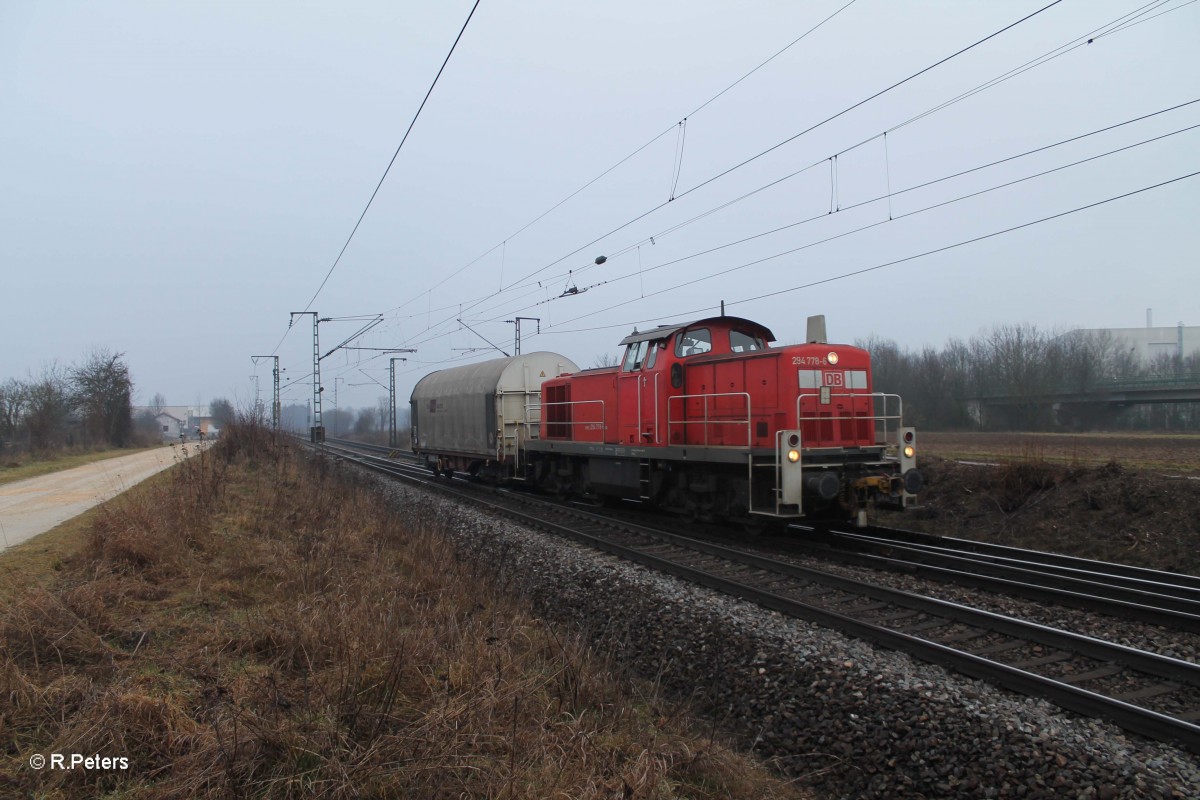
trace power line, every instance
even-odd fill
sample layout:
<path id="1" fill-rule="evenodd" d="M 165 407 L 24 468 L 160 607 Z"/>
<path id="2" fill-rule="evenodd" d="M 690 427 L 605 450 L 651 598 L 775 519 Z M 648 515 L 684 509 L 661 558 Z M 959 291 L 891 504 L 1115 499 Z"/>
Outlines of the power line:
<path id="1" fill-rule="evenodd" d="M 980 92 L 995 85 L 1002 80 L 1012 77 L 1021 71 L 1025 71 L 1048 62 L 1047 55 L 1052 55 L 1067 45 L 1063 45 L 1050 51 L 1039 59 L 1035 59 L 1034 62 L 1028 62 L 1020 67 L 1008 71 L 997 78 L 992 80 L 973 90 L 969 93 L 964 94 L 940 104 L 915 117 L 909 119 L 902 123 L 894 127 L 898 128 L 908 124 L 914 121 L 937 111 L 963 99 L 971 94 Z M 524 286 L 530 286 L 529 291 L 523 292 L 520 296 L 512 299 L 519 302 L 522 299 L 534 294 L 539 293 L 540 289 L 532 288 L 532 284 L 527 283 L 528 280 L 553 265 L 562 261 L 589 246 L 590 246 L 628 226 L 642 219 L 652 213 L 660 209 L 666 204 L 665 203 L 657 206 L 614 229 L 583 246 L 579 248 L 572 253 L 549 264 L 535 272 L 528 275 L 509 284 L 506 289 L 502 289 L 502 293 L 510 289 L 520 288 Z M 1085 37 L 1081 37 L 1082 42 L 1090 38 L 1093 39 L 1109 35 L 1126 29 L 1133 24 L 1139 24 L 1143 21 L 1148 21 L 1148 19 L 1144 19 L 1137 22 L 1132 22 L 1139 16 L 1149 13 L 1157 8 L 1162 6 L 1165 2 L 1169 2 L 1169 0 L 1158 0 L 1158 2 L 1148 4 L 1126 14 L 1121 16 L 1086 35 Z M 917 73 L 915 73 L 902 81 L 898 82 L 887 89 L 872 96 L 875 97 L 911 79 L 922 73 L 927 71 L 968 50 L 979 45 L 982 42 L 994 37 L 1020 23 L 1046 10 L 1056 4 L 1053 3 L 1025 17 L 979 41 L 951 55 Z M 727 207 L 756 193 L 764 189 L 777 184 L 804 171 L 800 170 L 785 177 L 772 182 L 763 187 L 733 200 L 728 201 L 720 206 L 694 218 L 667 229 L 665 233 L 655 235 L 664 235 L 679 228 L 687 225 L 703 217 Z M 458 310 L 459 314 L 470 309 L 478 307 L 479 304 L 489 299 L 497 297 L 499 293 L 494 293 L 477 299 L 473 301 L 469 301 L 470 305 L 458 304 Z M 436 325 L 432 324 L 428 325 L 423 332 L 428 332 L 449 322 L 453 318 L 449 318 L 439 320 Z M 775 149 L 805 133 L 807 131 L 802 131 L 770 149 Z M 706 183 L 711 182 L 722 175 L 726 174 L 742 165 L 738 165 L 704 182 Z M 857 147 L 864 143 L 882 135 L 877 133 L 876 135 L 853 147 Z M 624 252 L 638 245 L 634 244 L 629 246 L 618 252 L 618 254 Z M 1160 16 L 1173 10 L 1184 7 L 1180 6 L 1163 12 L 1154 16 Z M 757 158 L 769 151 L 769 150 L 741 163 L 744 165 L 754 158 Z M 439 308 L 438 311 L 444 311 L 455 307 L 452 305 L 444 308 Z M 1196 0 L 1189 0 L 1182 5 L 1189 5 Z M 671 128 L 667 128 L 660 136 L 666 133 L 670 132 Z M 866 102 L 873 98 L 868 98 L 867 100 L 861 101 L 856 106 Z M 910 187 L 907 192 L 919 187 Z M 700 187 L 701 184 L 694 187 L 690 191 Z M 816 164 L 823 163 L 825 159 L 823 159 Z M 1047 147 L 1058 146 L 1056 145 L 1048 145 Z M 844 111 L 834 116 L 839 116 Z M 981 169 L 985 167 L 979 167 L 975 169 Z M 587 269 L 591 267 L 585 267 L 582 269 Z M 526 306 L 523 308 L 528 308 L 531 306 Z M 747 73 L 747 75 L 752 74 L 753 70 L 751 73 Z M 1028 65 L 1032 63 L 1033 67 Z M 1129 123 L 1120 123 L 1124 125 Z M 731 87 L 737 83 L 736 81 Z M 825 123 L 817 123 L 819 125 Z M 846 108 L 846 111 L 851 110 Z M 812 128 L 807 129 L 812 131 Z M 426 339 L 421 341 L 428 341 Z M 1131 120 L 1131 122 L 1137 120 Z M 1098 131 L 1092 133 L 1098 133 Z M 411 317 L 405 317 L 406 319 Z M 1148 18 L 1153 19 L 1154 17 Z"/>
<path id="2" fill-rule="evenodd" d="M 915 260 L 999 236 L 1100 206 L 1195 177 L 1200 174 L 1199 170 L 1178 177 L 1045 217 L 902 258 L 799 285 L 724 303 L 727 307 L 756 301 L 860 275 Z M 543 331 L 542 335 L 586 332 L 638 325 L 659 321 L 668 317 L 660 316 L 651 318 L 600 326 L 563 330 Z M 711 306 L 672 314 L 669 318 L 682 318 L 711 310 Z"/>
<path id="3" fill-rule="evenodd" d="M 1078 141 L 1168 113 L 1200 102 L 1199 98 L 1086 132 L 944 176 L 844 207 L 844 211 L 881 200 L 893 198 L 903 194 Z M 825 163 L 827 157 L 777 179 L 771 181 L 748 192 L 643 239 L 609 253 L 610 260 L 634 249 L 649 241 L 660 240 L 668 235 Z M 652 267 L 641 269 L 642 273 L 655 270 L 691 258 L 709 253 L 826 217 L 826 212 L 807 219 L 738 240 Z M 439 312 L 459 308 L 463 304 L 450 304 L 432 310 Z M 512 299 L 517 301 L 536 293 L 535 289 Z M 497 296 L 490 294 L 467 302 L 475 303 Z M 412 314 L 402 318 L 411 319 L 422 315 Z M 614 282 L 628 276 L 623 276 L 608 282 Z M 550 279 L 565 277 L 559 274 Z M 517 310 L 525 310 L 531 306 L 526 306 Z M 590 268 L 585 266 L 580 272 Z"/>
<path id="4" fill-rule="evenodd" d="M 671 287 L 569 319 L 559 324 L 565 324 L 601 314 L 638 302 L 646 297 L 651 297 L 726 275 L 832 241 L 843 238 L 899 220 L 1041 177 L 1199 128 L 1200 123 L 1165 134 L 1007 182 L 946 200 L 938 203 L 871 223 L 743 264 L 683 282 L 675 283 Z M 642 271 L 644 273 L 674 265 L 684 261 L 817 220 L 828 218 L 828 214 L 823 213 L 791 224 L 733 242 L 676 259 Z M 886 199 L 891 195 L 884 195 L 841 209 L 847 210 Z M 613 283 L 633 277 L 640 273 L 631 273 L 603 282 Z M 929 185 L 934 181 L 892 193 L 896 195 Z"/>
<path id="5" fill-rule="evenodd" d="M 736 170 L 741 168 L 766 154 L 843 115 L 943 64 L 997 36 L 1038 15 L 1061 2 L 1063 0 L 1056 0 L 1045 6 L 953 53 L 874 94 L 821 121 L 748 159 L 709 178 L 673 198 L 677 199 L 727 175 Z M 600 241 L 650 215 L 668 205 L 672 201 L 669 200 L 656 206 L 602 235 L 562 257 L 524 276 L 509 284 L 509 289 L 520 287 L 535 276 Z M 494 294 L 477 301 L 461 310 L 466 311 L 476 307 L 478 303 L 495 296 Z M 656 139 L 644 145 L 642 149 L 676 127 L 673 125 L 662 132 Z M 817 26 L 818 28 L 846 7 L 844 6 Z M 451 320 L 448 318 L 440 320 L 436 325 L 440 326 Z M 463 267 L 454 273 L 455 276 L 467 267 Z M 722 92 L 722 93 L 738 83 L 740 79 Z M 499 244 L 494 246 L 488 252 L 494 251 Z M 431 330 L 434 326 L 427 326 L 426 331 Z M 436 284 L 440 286 L 448 278 Z M 754 72 L 752 71 L 742 78 L 743 79 Z M 393 310 L 398 310 L 404 306 L 402 305 Z M 481 256 L 470 263 L 477 262 Z M 505 290 L 502 286 L 501 293 Z M 797 41 L 805 37 L 801 36 Z M 614 169 L 618 164 L 609 170 Z"/>
<path id="6" fill-rule="evenodd" d="M 1062 0 L 1055 0 L 1042 8 L 1010 24 L 942 59 L 926 67 L 825 119 L 730 168 L 701 182 L 676 196 L 676 200 L 760 158 L 798 138 L 893 90 L 990 40 L 1062 2 Z"/>
<path id="7" fill-rule="evenodd" d="M 763 294 L 726 302 L 725 306 L 735 306 L 801 290 L 883 269 L 958 248 L 1037 225 L 1120 200 L 1128 198 L 1185 180 L 1191 179 L 1200 174 L 1200 169 L 1196 171 L 1154 184 L 1085 205 L 1077 206 L 1071 209 L 999 230 L 937 248 L 861 269 L 844 272 L 834 276 L 801 284 L 785 289 L 780 289 Z M 620 323 L 564 330 L 548 330 L 541 333 L 545 336 L 555 333 L 576 333 L 609 330 L 620 327 L 653 323 L 666 319 L 695 319 L 695 315 L 710 311 L 710 306 L 676 313 L 670 315 L 625 321 Z"/>
<path id="8" fill-rule="evenodd" d="M 1080 140 L 1199 103 L 1200 99 L 1195 99 L 1128 120 L 1031 149 L 977 166 L 842 207 L 842 212 L 895 197 Z M 1160 140 L 1199 127 L 1194 125 L 1031 175 L 894 217 L 899 219 L 1003 188 Z M 822 212 L 813 216 L 775 228 L 668 261 L 661 264 L 592 284 L 588 289 L 613 283 L 677 264 L 682 262 L 829 217 L 829 213 Z M 675 288 L 715 277 L 855 233 L 878 226 L 883 222 L 876 222 L 859 228 L 757 261 L 674 286 Z M 567 320 L 569 322 L 606 312 L 641 299 L 637 298 Z M 660 237 L 729 205 L 728 203 L 712 211 L 706 212 L 654 236 Z M 560 298 L 550 298 L 544 301 L 521 307 L 516 311 L 524 311 Z M 828 160 L 823 159 L 810 166 L 792 173 L 788 177 L 792 177 Z M 752 194 L 779 183 L 778 179 L 756 190 Z M 637 245 L 632 245 L 616 252 L 617 255 Z M 663 293 L 654 291 L 650 296 Z"/>
<path id="9" fill-rule="evenodd" d="M 615 163 L 504 239 L 444 278 L 417 297 L 428 294 L 499 248 L 505 246 L 508 240 L 515 237 L 612 172 L 656 142 L 676 127 L 673 124 Z M 703 109 L 837 16 L 857 0 L 850 0 L 778 51 L 711 97 L 686 116 L 692 116 Z M 311 300 L 309 306 L 314 302 L 341 258 L 362 221 L 390 168 L 404 143 L 403 139 L 363 212 L 334 263 Z M 290 325 L 273 351 L 277 351 L 282 344 L 290 330 Z M 412 301 L 415 297 L 390 311 L 397 311 Z M 468 23 L 479 3 L 477 1 L 466 21 Z M 455 41 L 455 47 L 466 26 L 466 22 Z M 425 98 L 427 100 L 433 88 L 432 84 Z M 409 132 L 416 120 L 416 115 L 410 124 Z M 453 54 L 454 46 L 449 53 Z M 435 76 L 434 85 L 438 82 Z M 438 78 L 442 74 L 439 69 Z M 422 101 L 421 108 L 425 107 Z"/>
<path id="10" fill-rule="evenodd" d="M 334 262 L 311 299 L 305 307 L 305 312 L 309 309 L 336 268 L 354 236 L 393 165 L 424 107 L 457 46 L 481 0 L 476 0 L 467 18 L 459 32 L 405 133 L 350 234 Z"/>
<path id="11" fill-rule="evenodd" d="M 1100 39 L 1163 15 L 1181 9 L 1197 0 L 1189 0 L 1181 5 L 1142 20 L 1134 22 L 1140 17 L 1161 7 L 1172 0 L 1154 0 L 1066 43 L 1012 69 L 890 128 L 885 132 L 892 133 L 929 115 L 949 107 L 1031 70 L 1046 64 L 1081 47 L 1085 47 Z M 857 147 L 871 140 L 867 139 L 853 147 Z"/>
<path id="12" fill-rule="evenodd" d="M 398 311 L 419 297 L 429 293 L 480 261 L 584 191 L 677 128 L 678 123 L 673 123 L 553 205 L 549 208 L 470 261 L 448 275 L 420 294 L 391 310 Z M 854 3 L 857 0 L 850 1 L 806 31 L 781 49 L 715 94 L 692 111 L 685 115 L 683 119 L 693 116 L 830 21 Z"/>
<path id="13" fill-rule="evenodd" d="M 733 305 L 750 302 L 863 274 L 939 253 L 1009 233 L 1127 198 L 1200 175 L 1200 170 L 1175 178 L 1052 215 L 935 249 L 889 262 L 841 274 L 828 278 L 732 302 L 726 305 Z"/>
<path id="14" fill-rule="evenodd" d="M 800 137 L 901 86 L 967 52 L 1057 5 L 1064 0 L 1055 0 L 1047 5 L 951 54 L 849 106 L 768 148 L 706 179 L 675 196 L 677 200 L 705 186 L 738 170 Z M 509 286 L 517 286 L 600 241 L 668 205 L 671 201 L 666 201 L 656 206 L 548 264 L 520 278 Z"/>

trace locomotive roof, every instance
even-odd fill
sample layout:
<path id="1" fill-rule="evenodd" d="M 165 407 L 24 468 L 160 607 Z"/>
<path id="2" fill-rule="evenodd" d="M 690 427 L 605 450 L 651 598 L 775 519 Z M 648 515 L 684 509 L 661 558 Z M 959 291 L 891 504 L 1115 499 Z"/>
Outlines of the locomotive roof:
<path id="1" fill-rule="evenodd" d="M 657 341 L 668 338 L 676 332 L 706 324 L 717 323 L 733 327 L 754 330 L 763 335 L 764 340 L 768 342 L 776 341 L 774 334 L 767 328 L 759 323 L 743 318 L 728 316 L 720 316 L 701 319 L 681 325 L 673 325 L 659 326 L 649 331 L 641 332 L 635 331 L 620 341 L 618 346 L 644 341 Z"/>

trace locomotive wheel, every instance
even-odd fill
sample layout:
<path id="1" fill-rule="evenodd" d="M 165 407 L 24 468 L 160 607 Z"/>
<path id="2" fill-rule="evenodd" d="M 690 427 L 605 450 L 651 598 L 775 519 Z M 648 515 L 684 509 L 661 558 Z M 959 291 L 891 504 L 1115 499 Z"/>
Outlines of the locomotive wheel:
<path id="1" fill-rule="evenodd" d="M 787 523 L 780 520 L 763 518 L 765 519 L 748 519 L 742 522 L 741 526 L 743 531 L 748 537 L 757 538 L 772 536 L 783 533 L 787 527 Z"/>
<path id="2" fill-rule="evenodd" d="M 771 527 L 767 519 L 749 519 L 741 522 L 741 530 L 748 538 L 759 538 L 764 536 L 769 533 Z"/>

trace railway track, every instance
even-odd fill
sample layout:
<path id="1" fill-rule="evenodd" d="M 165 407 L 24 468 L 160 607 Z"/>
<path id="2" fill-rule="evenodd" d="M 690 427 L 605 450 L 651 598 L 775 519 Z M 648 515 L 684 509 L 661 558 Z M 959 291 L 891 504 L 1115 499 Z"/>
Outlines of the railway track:
<path id="1" fill-rule="evenodd" d="M 841 529 L 832 526 L 789 541 L 789 548 L 844 563 L 905 573 L 923 578 L 1126 618 L 1200 634 L 1200 577 L 946 537 L 887 528 Z"/>
<path id="2" fill-rule="evenodd" d="M 1143 651 L 1043 625 L 803 567 L 752 552 L 510 492 L 473 490 L 473 486 L 433 480 L 421 466 L 354 452 L 343 445 L 327 444 L 326 451 L 379 471 L 446 492 L 526 524 L 578 541 L 594 548 L 752 602 L 787 615 L 812 621 L 1022 693 L 1044 698 L 1068 710 L 1113 721 L 1124 728 L 1155 739 L 1174 742 L 1192 752 L 1200 752 L 1200 665 Z"/>
<path id="3" fill-rule="evenodd" d="M 325 440 L 327 445 L 345 450 L 386 456 L 394 459 L 415 461 L 415 456 L 408 447 L 407 443 L 395 447 L 373 444 L 338 438 L 329 437 Z"/>

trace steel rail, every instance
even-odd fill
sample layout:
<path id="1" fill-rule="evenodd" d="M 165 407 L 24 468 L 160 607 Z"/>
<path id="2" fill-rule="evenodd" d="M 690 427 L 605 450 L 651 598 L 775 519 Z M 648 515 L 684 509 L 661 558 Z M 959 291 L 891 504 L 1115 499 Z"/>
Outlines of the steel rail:
<path id="1" fill-rule="evenodd" d="M 1053 553 L 920 532 L 874 526 L 860 529 L 842 528 L 834 526 L 829 529 L 836 533 L 855 536 L 870 536 L 889 541 L 931 545 L 979 555 L 992 555 L 1036 562 L 1048 566 L 1057 566 L 1087 572 L 1092 572 L 1184 587 L 1200 592 L 1200 576 L 1158 570 Z"/>
<path id="2" fill-rule="evenodd" d="M 396 454 L 397 457 L 413 460 L 415 456 L 411 451 L 400 448 L 361 442 L 345 439 L 331 437 L 327 437 L 325 441 L 329 444 L 339 447 L 349 449 L 354 449 L 376 453 Z"/>
<path id="3" fill-rule="evenodd" d="M 899 557 L 892 553 L 884 555 L 803 541 L 787 543 L 821 557 L 829 557 L 844 563 L 896 572 L 1039 601 L 1055 603 L 1195 633 L 1200 632 L 1200 603 L 1089 581 L 1002 566 L 998 567 L 954 555 Z"/>
<path id="4" fill-rule="evenodd" d="M 1128 576 L 1104 567 L 1120 567 L 1125 565 L 1110 565 L 1095 561 L 1092 569 L 1081 569 L 1047 562 L 1038 556 L 1044 555 L 1039 551 L 1024 551 L 1022 557 L 1003 556 L 922 543 L 904 543 L 839 531 L 835 535 L 848 541 L 857 541 L 876 548 L 882 548 L 915 554 L 927 554 L 932 557 L 943 557 L 980 564 L 1022 570 L 1043 576 L 1048 580 L 1057 578 L 1108 586 L 1114 589 L 1153 595 L 1180 601 L 1180 609 L 1194 611 L 1200 608 L 1200 589 L 1176 583 L 1177 573 L 1157 573 L 1158 579 Z"/>

